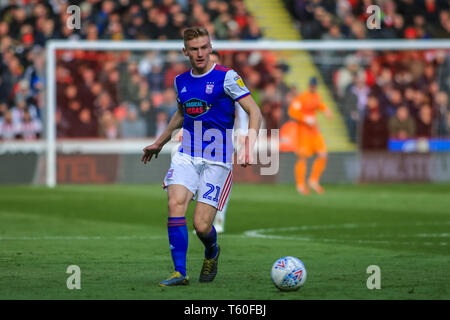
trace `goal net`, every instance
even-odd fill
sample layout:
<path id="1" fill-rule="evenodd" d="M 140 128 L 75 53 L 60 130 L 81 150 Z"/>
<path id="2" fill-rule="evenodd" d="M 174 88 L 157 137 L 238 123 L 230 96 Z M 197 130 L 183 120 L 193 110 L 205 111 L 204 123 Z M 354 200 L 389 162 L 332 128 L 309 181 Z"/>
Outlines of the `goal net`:
<path id="1" fill-rule="evenodd" d="M 266 151 L 266 159 L 260 158 L 253 168 L 243 171 L 235 165 L 237 182 L 293 182 L 292 171 L 296 159 L 295 124 L 289 116 L 289 107 L 298 95 L 308 90 L 313 81 L 323 102 L 333 115 L 330 119 L 319 114 L 317 120 L 329 152 L 329 165 L 323 179 L 329 182 L 429 180 L 434 181 L 450 180 L 449 140 L 450 42 L 443 40 L 372 40 L 368 41 L 215 41 L 212 48 L 220 54 L 220 63 L 237 71 L 243 78 L 264 115 L 262 140 L 258 146 Z M 52 41 L 47 42 L 45 55 L 46 67 L 45 100 L 40 111 L 43 128 L 39 139 L 4 140 L 0 146 L 4 182 L 45 184 L 50 187 L 66 183 L 160 183 L 167 169 L 171 155 L 179 143 L 176 137 L 163 150 L 160 157 L 150 166 L 140 164 L 141 149 L 151 143 L 166 127 L 177 106 L 173 83 L 174 77 L 189 69 L 188 59 L 182 55 L 183 42 L 177 41 Z M 261 174 L 260 167 L 272 166 L 271 174 Z M 266 143 L 277 139 L 277 144 Z M 398 167 L 404 171 L 399 176 Z"/>

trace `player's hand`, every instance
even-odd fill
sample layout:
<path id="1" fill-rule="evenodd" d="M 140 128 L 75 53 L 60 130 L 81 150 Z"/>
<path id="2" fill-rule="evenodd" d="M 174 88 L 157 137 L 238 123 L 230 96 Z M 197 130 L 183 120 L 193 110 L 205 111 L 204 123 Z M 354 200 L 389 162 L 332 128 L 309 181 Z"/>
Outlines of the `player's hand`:
<path id="1" fill-rule="evenodd" d="M 316 120 L 314 116 L 306 116 L 304 119 L 305 123 L 310 126 L 314 126 L 316 124 Z"/>
<path id="2" fill-rule="evenodd" d="M 145 164 L 151 160 L 154 154 L 156 159 L 157 158 L 160 151 L 161 151 L 162 147 L 158 143 L 154 143 L 154 144 L 148 146 L 143 149 L 144 154 L 141 159 L 141 163 L 142 162 Z"/>

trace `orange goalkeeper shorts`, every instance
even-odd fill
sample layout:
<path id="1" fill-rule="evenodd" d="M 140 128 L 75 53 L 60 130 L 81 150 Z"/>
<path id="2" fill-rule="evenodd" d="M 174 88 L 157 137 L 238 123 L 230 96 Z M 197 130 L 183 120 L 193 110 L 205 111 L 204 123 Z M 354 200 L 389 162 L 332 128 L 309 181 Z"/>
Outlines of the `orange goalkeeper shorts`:
<path id="1" fill-rule="evenodd" d="M 321 133 L 317 130 L 311 130 L 310 128 L 300 127 L 299 130 L 299 138 L 298 143 L 297 154 L 302 157 L 310 157 L 317 153 L 326 153 L 327 149 L 325 141 Z"/>

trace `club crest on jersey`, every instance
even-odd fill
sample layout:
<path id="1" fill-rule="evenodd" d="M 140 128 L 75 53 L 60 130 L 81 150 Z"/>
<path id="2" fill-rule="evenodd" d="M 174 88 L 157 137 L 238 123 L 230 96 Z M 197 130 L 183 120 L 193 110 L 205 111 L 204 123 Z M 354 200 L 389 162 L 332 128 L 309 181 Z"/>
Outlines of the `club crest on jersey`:
<path id="1" fill-rule="evenodd" d="M 166 177 L 168 179 L 172 178 L 174 170 L 175 169 L 170 169 L 167 174 Z"/>
<path id="2" fill-rule="evenodd" d="M 234 79 L 239 86 L 243 88 L 245 87 L 245 85 L 241 77 L 240 76 L 236 76 Z"/>
<path id="3" fill-rule="evenodd" d="M 194 98 L 187 101 L 183 104 L 185 111 L 187 115 L 193 118 L 195 118 L 204 114 L 209 110 L 209 106 L 208 106 L 206 101 Z"/>
<path id="4" fill-rule="evenodd" d="M 207 82 L 206 87 L 205 93 L 207 94 L 211 94 L 213 92 L 214 84 L 215 83 L 208 83 Z"/>

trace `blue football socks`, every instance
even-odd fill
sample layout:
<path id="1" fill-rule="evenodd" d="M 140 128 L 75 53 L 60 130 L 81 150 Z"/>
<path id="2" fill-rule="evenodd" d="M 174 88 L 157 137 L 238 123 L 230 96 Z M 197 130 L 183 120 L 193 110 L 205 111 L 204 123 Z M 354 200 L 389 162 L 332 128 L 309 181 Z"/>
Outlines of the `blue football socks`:
<path id="1" fill-rule="evenodd" d="M 184 276 L 186 276 L 186 259 L 188 244 L 188 231 L 185 217 L 168 217 L 168 231 L 169 241 L 171 252 L 172 258 L 176 271 L 180 272 Z"/>
<path id="2" fill-rule="evenodd" d="M 197 235 L 204 245 L 205 247 L 205 258 L 210 259 L 215 257 L 217 253 L 218 249 L 217 244 L 217 234 L 215 229 L 212 225 L 212 229 L 208 235 L 204 236 L 201 235 L 197 233 Z"/>

